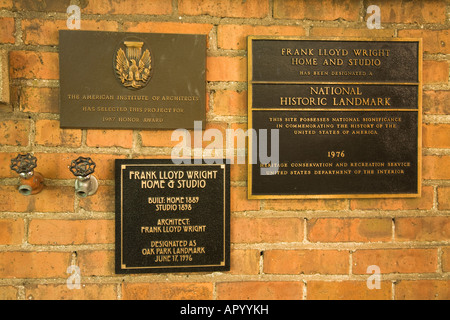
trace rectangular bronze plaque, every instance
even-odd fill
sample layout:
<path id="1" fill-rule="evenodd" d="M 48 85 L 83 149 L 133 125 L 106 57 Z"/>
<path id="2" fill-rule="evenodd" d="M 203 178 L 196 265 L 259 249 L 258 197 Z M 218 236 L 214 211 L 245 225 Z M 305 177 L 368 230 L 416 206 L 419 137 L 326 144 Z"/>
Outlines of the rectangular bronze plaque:
<path id="1" fill-rule="evenodd" d="M 192 272 L 201 271 L 225 271 L 230 269 L 230 232 L 229 228 L 230 210 L 230 172 L 228 164 L 173 164 L 171 160 L 151 159 L 130 160 L 116 159 L 115 163 L 116 213 L 116 240 L 115 259 L 116 273 Z"/>
<path id="2" fill-rule="evenodd" d="M 59 35 L 60 87 L 60 127 L 65 128 L 155 129 L 173 129 L 180 128 L 193 129 L 195 120 L 205 122 L 206 92 L 205 81 L 206 35 L 132 33 L 60 30 Z"/>
<path id="3" fill-rule="evenodd" d="M 248 100 L 249 128 L 255 132 L 257 141 L 259 131 L 265 130 L 279 136 L 277 161 L 262 161 L 255 147 L 249 149 L 248 179 L 249 183 L 248 191 L 250 199 L 273 198 L 349 198 L 416 197 L 420 195 L 421 165 L 421 83 L 422 44 L 420 39 L 307 39 L 287 37 L 267 37 L 249 36 L 248 41 L 249 58 L 248 65 Z M 275 150 L 269 133 L 269 149 Z M 250 136 L 250 146 L 258 143 Z"/>

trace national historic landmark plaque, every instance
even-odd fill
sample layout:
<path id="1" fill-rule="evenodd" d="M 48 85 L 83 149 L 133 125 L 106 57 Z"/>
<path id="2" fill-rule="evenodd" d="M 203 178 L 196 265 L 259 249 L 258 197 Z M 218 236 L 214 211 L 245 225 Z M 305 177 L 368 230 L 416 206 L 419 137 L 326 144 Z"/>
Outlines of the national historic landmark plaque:
<path id="1" fill-rule="evenodd" d="M 318 198 L 385 197 L 416 197 L 420 195 L 421 152 L 421 81 L 422 48 L 420 39 L 304 39 L 285 37 L 248 37 L 249 58 L 248 67 L 248 104 L 249 128 L 258 133 L 261 129 L 278 130 L 279 161 L 263 164 L 253 149 L 249 147 L 249 198 Z"/>
<path id="2" fill-rule="evenodd" d="M 115 251 L 116 273 L 188 272 L 225 271 L 230 269 L 230 233 L 229 229 L 230 209 L 230 173 L 228 164 L 173 164 L 171 160 L 151 159 L 129 160 L 117 159 L 115 163 L 116 183 L 116 247 Z"/>
<path id="3" fill-rule="evenodd" d="M 194 121 L 205 121 L 205 108 L 206 104 L 205 91 L 206 36 L 189 34 L 165 34 L 80 31 L 61 30 L 59 34 L 60 86 L 60 124 L 62 128 L 100 128 L 123 129 L 171 129 L 184 128 L 189 129 L 194 127 Z"/>

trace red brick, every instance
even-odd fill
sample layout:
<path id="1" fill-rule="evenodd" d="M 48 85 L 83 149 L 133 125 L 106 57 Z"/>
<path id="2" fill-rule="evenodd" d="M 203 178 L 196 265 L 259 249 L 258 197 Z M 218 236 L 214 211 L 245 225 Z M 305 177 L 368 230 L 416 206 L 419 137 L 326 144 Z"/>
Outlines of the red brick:
<path id="1" fill-rule="evenodd" d="M 345 210 L 347 207 L 347 200 L 318 200 L 314 199 L 296 200 L 280 200 L 266 200 L 264 205 L 264 209 L 267 210 L 293 211 L 302 210 L 325 210 L 329 211 L 340 210 Z"/>
<path id="2" fill-rule="evenodd" d="M 74 189 L 70 187 L 50 186 L 45 186 L 41 192 L 33 196 L 29 196 L 30 199 L 28 207 L 29 211 L 42 212 L 74 212 Z"/>
<path id="3" fill-rule="evenodd" d="M 325 37 L 382 37 L 386 38 L 390 37 L 394 37 L 396 31 L 392 29 L 372 29 L 364 28 L 360 29 L 343 27 L 330 28 L 326 27 L 313 27 L 310 31 L 310 36 Z"/>
<path id="4" fill-rule="evenodd" d="M 396 218 L 395 223 L 396 236 L 395 237 L 397 241 L 447 241 L 450 237 L 450 217 L 415 217 L 413 218 Z"/>
<path id="5" fill-rule="evenodd" d="M 357 250 L 352 257 L 354 274 L 366 274 L 368 266 L 375 265 L 379 266 L 381 274 L 394 273 L 419 273 L 436 272 L 437 268 L 437 249 L 375 249 L 371 250 Z"/>
<path id="6" fill-rule="evenodd" d="M 444 23 L 446 20 L 446 5 L 445 0 L 415 1 L 405 1 L 401 0 L 395 1 L 383 0 L 376 3 L 380 7 L 381 17 L 381 23 Z M 366 22 L 368 14 L 364 19 Z"/>
<path id="7" fill-rule="evenodd" d="M 68 220 L 38 219 L 34 219 L 30 221 L 28 238 L 30 244 L 55 245 L 91 244 L 95 244 L 114 243 L 114 220 Z"/>
<path id="8" fill-rule="evenodd" d="M 260 205 L 259 200 L 247 200 L 247 188 L 245 187 L 231 187 L 230 192 L 230 202 L 231 210 L 232 212 L 243 211 L 253 211 L 258 210 L 260 209 Z"/>
<path id="9" fill-rule="evenodd" d="M 231 25 L 225 24 L 218 26 L 218 47 L 222 49 L 241 50 L 247 50 L 247 36 L 252 35 L 268 35 L 291 36 L 305 36 L 305 29 L 300 26 L 269 26 L 247 25 Z"/>
<path id="10" fill-rule="evenodd" d="M 25 228 L 23 219 L 0 219 L 0 245 L 17 245 L 22 243 L 24 235 Z"/>
<path id="11" fill-rule="evenodd" d="M 450 300 L 450 280 L 402 280 L 398 281 L 395 287 L 395 299 L 398 300 Z"/>
<path id="12" fill-rule="evenodd" d="M 13 0 L 0 0 L 0 8 L 3 9 L 12 9 L 13 5 Z"/>
<path id="13" fill-rule="evenodd" d="M 444 83 L 448 83 L 449 73 L 449 65 L 447 61 L 423 61 L 423 83 L 426 84 Z"/>
<path id="14" fill-rule="evenodd" d="M 29 141 L 30 125 L 30 121 L 26 120 L 3 120 L 0 124 L 0 145 L 25 146 L 27 146 Z"/>
<path id="15" fill-rule="evenodd" d="M 235 155 L 231 158 L 231 156 L 227 158 L 233 159 L 233 163 L 237 165 L 238 164 L 246 165 L 248 163 L 246 153 L 248 149 L 248 127 L 247 123 L 231 123 L 231 127 L 228 132 L 227 137 L 230 141 L 228 147 L 226 148 L 232 151 L 231 154 Z M 247 171 L 244 172 L 247 173 Z"/>
<path id="16" fill-rule="evenodd" d="M 86 145 L 92 147 L 116 147 L 131 148 L 133 144 L 133 130 L 98 130 L 88 129 L 87 132 Z"/>
<path id="17" fill-rule="evenodd" d="M 15 23 L 14 18 L 10 17 L 4 17 L 0 18 L 0 23 L 2 31 L 0 34 L 0 43 L 15 43 Z"/>
<path id="18" fill-rule="evenodd" d="M 181 143 L 185 144 L 189 147 L 192 142 L 192 136 L 191 138 L 192 131 L 188 130 L 189 136 L 186 136 L 186 139 L 180 137 L 177 141 L 172 141 L 172 134 L 175 132 L 171 130 L 146 130 L 140 132 L 141 139 L 142 143 L 142 146 L 147 147 L 173 147 Z"/>
<path id="19" fill-rule="evenodd" d="M 72 256 L 72 252 L 31 252 L 10 251 L 6 252 L 0 252 L 0 277 L 5 278 L 68 278 L 66 271 Z M 114 255 L 112 251 L 77 251 L 77 264 L 80 268 L 81 276 L 102 276 L 114 274 Z"/>
<path id="20" fill-rule="evenodd" d="M 423 156 L 423 179 L 450 179 L 450 156 Z"/>
<path id="21" fill-rule="evenodd" d="M 80 129 L 61 129 L 59 120 L 38 120 L 36 123 L 36 130 L 35 143 L 39 145 L 50 146 L 60 146 L 77 147 L 81 145 L 81 139 L 82 133 Z"/>
<path id="22" fill-rule="evenodd" d="M 26 87 L 22 87 L 20 90 L 18 98 L 17 98 L 19 105 L 20 110 L 24 112 L 55 113 L 59 113 L 59 88 L 50 88 Z"/>
<path id="23" fill-rule="evenodd" d="M 231 90 L 217 90 L 213 95 L 214 103 L 213 108 L 214 114 L 219 115 L 247 116 L 247 91 L 243 91 L 239 92 Z"/>
<path id="24" fill-rule="evenodd" d="M 327 250 L 268 250 L 264 252 L 264 273 L 272 274 L 347 274 L 349 270 L 349 255 L 348 251 Z"/>
<path id="25" fill-rule="evenodd" d="M 238 164 L 236 159 L 236 161 L 231 166 L 230 173 L 230 177 L 231 181 L 246 181 L 247 179 L 247 165 L 245 164 Z"/>
<path id="26" fill-rule="evenodd" d="M 380 289 L 368 289 L 366 281 L 308 281 L 307 288 L 307 299 L 310 300 L 389 300 L 391 297 L 391 282 L 383 281 L 380 282 Z"/>
<path id="27" fill-rule="evenodd" d="M 0 51 L 0 111 L 11 112 L 13 111 L 13 106 L 11 96 L 14 96 L 16 91 L 15 87 L 10 88 L 9 74 L 8 69 L 9 69 L 8 64 L 9 59 L 8 55 L 8 51 L 2 48 Z"/>
<path id="28" fill-rule="evenodd" d="M 303 282 L 273 281 L 241 281 L 239 282 L 228 282 L 218 283 L 216 291 L 217 293 L 217 299 L 222 300 L 301 300 L 303 296 Z"/>
<path id="29" fill-rule="evenodd" d="M 423 92 L 423 110 L 424 114 L 450 114 L 450 104 L 447 103 L 447 101 L 450 101 L 450 91 L 434 91 L 431 90 Z"/>
<path id="30" fill-rule="evenodd" d="M 24 0 L 19 1 L 14 1 L 14 9 L 21 11 L 31 11 L 62 12 L 66 12 L 67 8 L 70 4 L 71 0 L 48 0 L 44 1 Z"/>
<path id="31" fill-rule="evenodd" d="M 223 147 L 218 149 L 224 150 L 226 147 L 226 141 L 225 139 L 226 135 L 227 123 L 214 122 L 208 121 L 208 122 L 200 134 L 195 134 L 194 130 L 189 130 L 192 140 L 192 145 L 191 143 L 192 148 L 196 148 L 201 145 L 203 149 L 208 147 L 212 148 L 215 146 L 214 142 L 217 143 L 217 147 Z M 216 141 L 216 136 L 220 140 Z M 205 150 L 203 150 L 204 156 L 205 154 Z"/>
<path id="32" fill-rule="evenodd" d="M 311 219 L 307 221 L 308 240 L 314 242 L 363 242 L 386 241 L 391 241 L 392 227 L 391 219 L 385 218 L 370 219 L 350 218 L 341 219 L 337 218 L 321 218 L 317 219 Z"/>
<path id="33" fill-rule="evenodd" d="M 269 13 L 269 4 L 267 0 L 254 0 L 240 1 L 226 0 L 222 1 L 206 0 L 180 0 L 178 4 L 178 13 L 181 15 L 208 15 L 218 17 L 229 17 L 252 18 L 261 18 L 266 17 Z"/>
<path id="34" fill-rule="evenodd" d="M 450 124 L 424 124 L 422 128 L 423 147 L 434 148 L 450 148 Z"/>
<path id="35" fill-rule="evenodd" d="M 230 236 L 233 243 L 258 243 L 267 242 L 271 243 L 276 242 L 300 242 L 303 238 L 303 220 L 298 218 L 231 218 L 231 232 Z"/>
<path id="36" fill-rule="evenodd" d="M 7 285 L 4 285 L 0 286 L 0 300 L 15 300 L 17 299 L 18 289 L 15 287 Z"/>
<path id="37" fill-rule="evenodd" d="M 106 2 L 102 0 L 90 0 L 85 8 L 83 8 L 82 13 L 89 14 L 112 14 L 135 15 L 164 15 L 171 14 L 173 10 L 171 1 L 163 0 L 154 0 L 150 1 L 142 0 L 113 0 Z"/>
<path id="38" fill-rule="evenodd" d="M 0 211 L 23 212 L 28 212 L 28 206 L 30 201 L 22 201 L 27 199 L 23 199 L 21 195 L 18 190 L 18 186 L 0 186 Z"/>
<path id="39" fill-rule="evenodd" d="M 442 249 L 442 270 L 445 272 L 449 272 L 450 270 L 450 247 L 447 247 Z"/>
<path id="40" fill-rule="evenodd" d="M 0 252 L 0 277 L 3 278 L 56 278 L 56 277 L 63 278 L 69 277 L 66 272 L 71 255 L 71 252 L 35 252 L 5 251 L 7 252 Z"/>
<path id="41" fill-rule="evenodd" d="M 142 142 L 143 146 L 158 147 L 156 146 L 163 147 L 185 146 L 189 153 L 191 148 L 196 149 L 195 152 L 200 154 L 200 148 L 205 158 L 207 153 L 213 150 L 206 151 L 205 148 L 209 147 L 209 149 L 219 149 L 218 152 L 225 150 L 226 146 L 226 141 L 225 141 L 227 125 L 226 123 L 214 122 L 209 121 L 203 129 L 198 131 L 181 129 L 181 131 L 163 130 L 150 131 L 146 132 L 142 131 L 141 134 Z M 223 140 L 216 141 L 216 137 Z M 172 141 L 172 136 L 174 137 L 175 141 Z"/>
<path id="42" fill-rule="evenodd" d="M 397 35 L 401 38 L 423 38 L 423 51 L 429 53 L 437 53 L 450 54 L 450 34 L 448 30 L 422 30 L 399 30 Z"/>
<path id="43" fill-rule="evenodd" d="M 113 300 L 117 299 L 116 284 L 87 284 L 83 283 L 83 276 L 81 273 L 80 289 L 69 289 L 67 284 L 49 284 L 27 285 L 25 288 L 25 295 L 27 299 L 40 300 Z"/>
<path id="44" fill-rule="evenodd" d="M 450 187 L 439 187 L 438 190 L 438 201 L 437 199 L 438 205 L 438 209 L 441 210 L 449 210 L 450 208 Z"/>
<path id="45" fill-rule="evenodd" d="M 15 152 L 14 153 L 0 152 L 0 178 L 8 178 L 17 177 L 18 175 L 16 172 L 10 169 L 11 161 L 14 158 L 19 154 Z"/>
<path id="46" fill-rule="evenodd" d="M 259 273 L 259 267 L 260 253 L 258 250 L 246 249 L 238 249 L 236 250 L 231 250 L 230 261 L 231 264 L 230 271 L 231 274 L 252 274 L 254 275 Z"/>
<path id="47" fill-rule="evenodd" d="M 161 130 L 141 131 L 140 133 L 143 147 L 166 147 L 185 146 L 189 149 L 200 148 L 205 148 L 215 141 L 214 137 L 219 133 L 210 131 L 208 133 L 213 137 L 212 141 L 208 140 L 210 137 L 205 135 L 206 130 L 212 129 L 216 129 L 220 131 L 220 135 L 219 138 L 224 138 L 226 134 L 227 123 L 208 122 L 202 130 L 196 133 L 194 130 L 183 130 L 180 132 L 184 135 L 180 136 L 177 131 L 167 130 Z M 222 150 L 226 147 L 226 141 L 222 140 L 222 148 L 218 148 Z M 178 140 L 172 141 L 172 135 Z"/>
<path id="48" fill-rule="evenodd" d="M 213 24 L 199 23 L 191 23 L 169 22 L 124 22 L 124 31 L 129 32 L 142 32 L 178 34 L 201 34 L 206 35 L 207 43 L 207 47 L 209 47 L 209 35 L 213 27 Z"/>
<path id="49" fill-rule="evenodd" d="M 207 57 L 206 62 L 206 81 L 247 81 L 247 59 L 244 57 L 238 57 L 218 56 L 216 57 Z"/>
<path id="50" fill-rule="evenodd" d="M 0 186 L 0 211 L 25 212 L 74 212 L 74 188 L 57 186 L 59 187 L 49 186 L 45 186 L 40 193 L 34 195 L 26 196 L 19 193 L 18 186 Z"/>
<path id="51" fill-rule="evenodd" d="M 96 193 L 88 197 L 82 198 L 79 199 L 79 208 L 87 211 L 106 212 L 115 212 L 115 203 L 114 186 L 104 186 L 100 185 Z"/>
<path id="52" fill-rule="evenodd" d="M 58 54 L 54 52 L 45 52 L 23 51 L 10 51 L 10 75 L 11 79 L 59 79 L 59 61 Z"/>
<path id="53" fill-rule="evenodd" d="M 359 18 L 359 1 L 355 0 L 332 1 L 328 0 L 319 0 L 312 5 L 311 3 L 305 0 L 274 0 L 273 8 L 274 14 L 274 18 L 281 19 L 298 19 L 321 20 L 334 20 L 341 19 L 349 21 L 357 21 Z"/>
<path id="54" fill-rule="evenodd" d="M 103 250 L 99 251 L 83 250 L 77 250 L 77 264 L 80 268 L 80 272 L 82 277 L 97 276 L 111 276 L 115 274 L 114 269 L 114 250 Z"/>
<path id="55" fill-rule="evenodd" d="M 429 186 L 422 186 L 422 192 L 421 197 L 415 198 L 390 198 L 382 199 L 352 199 L 350 205 L 352 210 L 428 210 L 432 208 L 433 204 L 434 192 L 433 187 Z"/>
<path id="56" fill-rule="evenodd" d="M 152 283 L 125 283 L 122 285 L 123 297 L 124 300 L 210 300 L 213 296 L 213 283 L 173 283 L 175 282 L 168 283 L 154 282 Z"/>
<path id="57" fill-rule="evenodd" d="M 22 29 L 23 35 L 22 37 L 25 44 L 38 45 L 59 45 L 59 35 L 58 31 L 67 29 L 67 20 L 54 20 L 32 19 L 30 20 L 22 20 Z M 108 21 L 104 20 L 98 21 L 81 19 L 81 30 L 106 31 L 118 31 L 118 23 L 114 21 Z"/>

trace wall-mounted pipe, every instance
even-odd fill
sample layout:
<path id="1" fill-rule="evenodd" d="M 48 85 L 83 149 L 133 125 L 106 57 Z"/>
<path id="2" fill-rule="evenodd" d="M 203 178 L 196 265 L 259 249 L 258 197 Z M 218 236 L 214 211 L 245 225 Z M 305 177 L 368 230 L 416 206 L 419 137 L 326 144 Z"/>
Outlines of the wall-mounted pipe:
<path id="1" fill-rule="evenodd" d="M 34 169 L 37 165 L 37 159 L 29 153 L 25 154 L 20 154 L 16 157 L 11 160 L 10 168 L 18 173 L 20 177 L 20 184 L 18 189 L 20 194 L 27 195 L 33 195 L 38 193 L 42 190 L 44 186 L 43 182 L 44 178 L 39 172 L 34 172 Z"/>
<path id="2" fill-rule="evenodd" d="M 78 157 L 77 159 L 72 161 L 69 167 L 70 171 L 76 176 L 75 187 L 75 192 L 78 197 L 86 197 L 95 194 L 98 188 L 98 181 L 96 177 L 92 174 L 96 166 L 92 159 L 88 157 Z"/>

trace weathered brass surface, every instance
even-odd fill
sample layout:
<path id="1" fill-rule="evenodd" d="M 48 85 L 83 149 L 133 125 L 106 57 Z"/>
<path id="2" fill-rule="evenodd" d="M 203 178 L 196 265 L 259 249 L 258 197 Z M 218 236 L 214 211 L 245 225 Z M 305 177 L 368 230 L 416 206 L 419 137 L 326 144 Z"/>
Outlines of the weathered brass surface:
<path id="1" fill-rule="evenodd" d="M 194 121 L 205 121 L 205 91 L 206 35 L 175 34 L 128 33 L 61 30 L 59 50 L 60 66 L 60 123 L 62 128 L 99 128 L 122 129 L 159 129 L 194 128 Z"/>
<path id="2" fill-rule="evenodd" d="M 421 165 L 421 80 L 422 47 L 420 39 L 308 39 L 288 37 L 249 37 L 248 88 L 248 112 L 249 130 L 279 130 L 279 155 L 277 163 L 265 165 L 260 161 L 259 155 L 249 148 L 248 183 L 249 198 L 256 199 L 273 198 L 368 198 L 391 197 L 416 197 L 420 195 Z M 262 167 L 270 174 L 262 174 Z M 259 143 L 250 137 L 250 143 Z"/>

